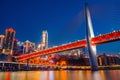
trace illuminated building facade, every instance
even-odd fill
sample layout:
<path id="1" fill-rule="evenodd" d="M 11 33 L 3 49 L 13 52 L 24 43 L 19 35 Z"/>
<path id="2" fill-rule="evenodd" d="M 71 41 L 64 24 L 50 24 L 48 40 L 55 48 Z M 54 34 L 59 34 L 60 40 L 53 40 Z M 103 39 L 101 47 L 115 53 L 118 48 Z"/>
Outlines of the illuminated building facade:
<path id="1" fill-rule="evenodd" d="M 0 50 L 4 49 L 3 48 L 4 38 L 5 36 L 4 35 L 0 35 Z"/>
<path id="2" fill-rule="evenodd" d="M 24 45 L 23 48 L 24 46 L 23 51 L 26 55 L 26 53 L 30 53 L 33 52 L 34 48 L 35 50 L 35 43 L 31 42 L 28 40 L 24 42 Z"/>
<path id="3" fill-rule="evenodd" d="M 38 51 L 42 50 L 42 45 L 40 43 L 37 48 Z"/>
<path id="4" fill-rule="evenodd" d="M 24 45 L 24 43 L 20 41 L 17 42 L 17 48 L 18 46 L 17 50 L 18 48 L 17 53 L 17 54 L 14 55 L 16 56 L 23 55 L 24 51 L 23 45 L 24 47 L 23 43 Z"/>
<path id="5" fill-rule="evenodd" d="M 48 48 L 48 34 L 47 30 L 43 30 L 42 35 L 42 40 L 40 44 L 38 45 L 37 50 L 38 51 L 40 51 Z M 46 55 L 39 57 L 44 60 L 47 60 L 48 58 L 48 56 L 44 56 Z"/>
<path id="6" fill-rule="evenodd" d="M 4 52 L 9 54 L 12 55 L 13 51 L 14 40 L 16 31 L 14 29 L 10 28 L 8 28 L 7 30 L 6 28 L 5 34 L 4 47 Z"/>
<path id="7" fill-rule="evenodd" d="M 38 45 L 37 49 L 38 51 L 43 50 L 48 48 L 48 32 L 45 30 L 43 30 L 42 35 L 42 40 L 40 44 Z"/>
<path id="8" fill-rule="evenodd" d="M 45 29 L 42 33 L 42 44 L 41 42 L 42 46 L 42 49 L 47 49 L 48 47 L 48 33 Z"/>
<path id="9" fill-rule="evenodd" d="M 119 65 L 120 63 L 120 57 L 115 55 L 111 55 L 103 54 L 104 55 L 99 55 L 98 58 L 98 65 L 101 66 L 116 65 Z"/>
<path id="10" fill-rule="evenodd" d="M 17 55 L 18 53 L 18 44 L 17 46 L 18 40 L 16 39 L 14 39 L 13 51 L 13 55 Z"/>

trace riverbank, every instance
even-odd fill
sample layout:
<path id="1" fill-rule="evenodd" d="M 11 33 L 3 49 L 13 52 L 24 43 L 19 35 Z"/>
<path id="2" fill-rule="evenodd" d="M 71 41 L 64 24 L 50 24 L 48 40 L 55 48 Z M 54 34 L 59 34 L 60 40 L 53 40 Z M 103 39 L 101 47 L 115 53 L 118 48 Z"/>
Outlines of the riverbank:
<path id="1" fill-rule="evenodd" d="M 9 64 L 5 64 L 5 62 L 3 66 L 3 63 L 0 67 L 0 71 L 2 72 L 13 71 L 47 71 L 52 70 L 50 71 L 59 70 L 91 70 L 91 66 L 44 66 L 40 65 L 42 66 L 38 65 L 40 66 L 36 65 L 32 65 L 26 66 L 26 64 L 14 64 L 16 63 Z M 98 66 L 98 70 L 120 70 L 120 65 L 112 65 L 110 66 Z"/>
<path id="2" fill-rule="evenodd" d="M 89 66 L 64 66 L 59 69 L 66 70 L 91 70 L 91 67 Z M 98 70 L 120 70 L 120 65 L 114 65 L 112 66 L 98 66 Z"/>

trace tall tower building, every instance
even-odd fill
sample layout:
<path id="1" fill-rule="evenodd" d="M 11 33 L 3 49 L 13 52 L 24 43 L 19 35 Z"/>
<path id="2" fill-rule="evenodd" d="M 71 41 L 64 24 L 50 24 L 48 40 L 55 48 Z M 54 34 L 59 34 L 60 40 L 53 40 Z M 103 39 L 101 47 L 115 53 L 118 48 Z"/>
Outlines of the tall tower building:
<path id="1" fill-rule="evenodd" d="M 13 51 L 14 39 L 16 31 L 14 29 L 10 28 L 8 28 L 7 30 L 6 28 L 5 35 L 4 45 L 5 53 L 11 54 L 12 56 Z"/>
<path id="2" fill-rule="evenodd" d="M 47 30 L 44 30 L 42 33 L 42 44 L 41 42 L 42 46 L 42 49 L 47 49 L 48 47 L 48 34 Z"/>

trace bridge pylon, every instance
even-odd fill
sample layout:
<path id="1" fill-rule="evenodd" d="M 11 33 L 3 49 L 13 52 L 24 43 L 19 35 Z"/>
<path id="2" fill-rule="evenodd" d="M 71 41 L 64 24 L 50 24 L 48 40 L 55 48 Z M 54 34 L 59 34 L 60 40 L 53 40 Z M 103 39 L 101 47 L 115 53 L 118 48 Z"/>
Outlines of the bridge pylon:
<path id="1" fill-rule="evenodd" d="M 86 32 L 85 30 L 86 34 L 87 47 L 90 59 L 90 62 L 91 68 L 93 71 L 98 70 L 98 66 L 96 52 L 96 46 L 94 45 L 95 46 L 91 45 L 92 41 L 91 43 L 91 38 L 95 37 L 94 34 L 91 20 L 90 12 L 88 6 L 87 2 L 86 4 L 85 2 L 85 11 L 86 25 Z"/>

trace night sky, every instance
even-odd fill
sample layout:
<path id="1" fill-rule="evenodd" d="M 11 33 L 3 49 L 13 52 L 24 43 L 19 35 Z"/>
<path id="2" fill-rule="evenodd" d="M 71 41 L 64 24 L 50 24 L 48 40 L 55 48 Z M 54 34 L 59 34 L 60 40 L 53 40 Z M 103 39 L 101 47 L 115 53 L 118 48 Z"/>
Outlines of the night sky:
<path id="1" fill-rule="evenodd" d="M 87 2 L 89 6 L 91 14 L 93 26 L 95 34 L 96 35 L 102 34 L 106 33 L 111 32 L 114 30 L 120 30 L 120 1 L 118 0 L 99 0 L 101 1 L 95 0 L 48 0 L 19 0 L 21 1 L 15 0 L 0 0 L 0 34 L 4 34 L 5 33 L 5 29 L 11 27 L 15 29 L 16 31 L 16 37 L 19 41 L 23 41 L 29 40 L 36 43 L 36 44 L 40 43 L 41 40 L 42 30 L 46 30 L 48 31 L 49 39 L 49 46 L 60 45 L 66 43 L 72 42 L 78 40 L 84 39 L 85 37 L 85 27 L 84 8 L 84 3 Z M 116 42 L 101 45 L 97 47 L 98 51 L 98 53 L 102 53 L 104 52 L 112 54 L 118 54 L 116 53 L 120 52 L 120 41 Z"/>

